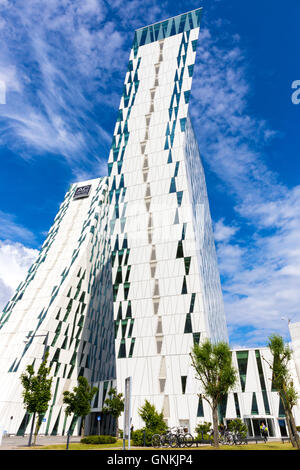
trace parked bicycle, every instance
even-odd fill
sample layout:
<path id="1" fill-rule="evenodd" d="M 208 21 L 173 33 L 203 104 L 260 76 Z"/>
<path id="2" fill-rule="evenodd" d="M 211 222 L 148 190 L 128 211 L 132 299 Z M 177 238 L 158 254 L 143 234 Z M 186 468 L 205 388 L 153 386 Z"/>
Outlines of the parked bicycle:
<path id="1" fill-rule="evenodd" d="M 174 427 L 172 428 L 172 432 L 176 435 L 179 448 L 180 447 L 190 447 L 193 445 L 194 439 L 192 435 L 184 428 L 181 426 L 177 426 L 179 427 Z"/>
<path id="2" fill-rule="evenodd" d="M 176 447 L 178 442 L 177 439 L 176 435 L 173 434 L 170 428 L 163 434 L 154 434 L 152 437 L 152 447 L 156 448 L 163 447 Z"/>
<path id="3" fill-rule="evenodd" d="M 239 433 L 234 433 L 230 431 L 226 430 L 220 437 L 219 440 L 220 444 L 225 445 L 238 445 L 247 444 L 247 440 L 246 437 Z"/>
<path id="4" fill-rule="evenodd" d="M 191 447 L 194 441 L 193 437 L 190 433 L 186 432 L 184 428 L 179 426 L 179 427 L 168 428 L 167 432 L 163 434 L 154 434 L 152 437 L 152 445 L 154 448 L 165 447 Z"/>
<path id="5" fill-rule="evenodd" d="M 227 430 L 225 430 L 219 438 L 219 441 L 221 445 L 232 445 L 235 443 L 233 433 Z"/>

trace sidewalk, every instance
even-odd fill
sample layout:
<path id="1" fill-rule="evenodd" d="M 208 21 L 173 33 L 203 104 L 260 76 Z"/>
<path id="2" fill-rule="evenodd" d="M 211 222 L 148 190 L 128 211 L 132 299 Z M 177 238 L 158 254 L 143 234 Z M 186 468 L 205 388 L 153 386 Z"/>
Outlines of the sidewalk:
<path id="1" fill-rule="evenodd" d="M 0 450 L 13 450 L 30 449 L 28 446 L 29 436 L 26 435 L 25 437 L 21 436 L 11 436 L 2 438 L 2 442 L 0 446 Z M 36 447 L 41 446 L 60 444 L 67 444 L 67 436 L 50 436 L 38 435 L 36 442 Z M 72 443 L 76 442 L 80 442 L 81 436 L 71 436 L 69 442 Z"/>

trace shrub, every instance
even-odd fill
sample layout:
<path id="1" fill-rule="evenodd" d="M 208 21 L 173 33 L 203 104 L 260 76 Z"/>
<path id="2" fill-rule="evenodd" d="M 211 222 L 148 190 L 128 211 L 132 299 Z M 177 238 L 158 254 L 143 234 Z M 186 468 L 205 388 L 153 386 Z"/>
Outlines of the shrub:
<path id="1" fill-rule="evenodd" d="M 247 427 L 243 422 L 241 419 L 234 419 L 228 423 L 228 429 L 234 433 L 237 433 L 242 435 L 242 437 L 246 437 L 247 433 Z"/>
<path id="2" fill-rule="evenodd" d="M 205 422 L 202 424 L 198 424 L 195 430 L 197 434 L 196 440 L 197 439 L 198 440 L 202 439 L 202 435 L 203 435 L 203 439 L 208 440 L 212 440 L 213 438 L 212 436 L 208 434 L 211 430 L 211 425 L 213 425 L 209 422 Z"/>
<path id="3" fill-rule="evenodd" d="M 80 442 L 86 444 L 90 444 L 94 445 L 101 444 L 111 444 L 116 442 L 117 440 L 117 438 L 109 435 L 96 435 L 92 436 L 87 436 L 83 438 L 82 438 Z"/>
<path id="4" fill-rule="evenodd" d="M 140 446 L 138 447 L 144 446 L 144 431 L 146 431 L 145 436 L 145 444 L 147 447 L 151 447 L 152 443 L 152 438 L 153 434 L 156 434 L 156 432 L 152 430 L 151 430 L 143 428 L 132 431 L 131 435 L 132 441 L 135 446 Z"/>
<path id="5" fill-rule="evenodd" d="M 156 433 L 162 433 L 167 431 L 167 425 L 164 420 L 163 413 L 159 413 L 154 406 L 150 402 L 146 400 L 144 405 L 138 410 L 141 417 L 145 423 L 146 430 L 151 430 L 153 434 Z"/>

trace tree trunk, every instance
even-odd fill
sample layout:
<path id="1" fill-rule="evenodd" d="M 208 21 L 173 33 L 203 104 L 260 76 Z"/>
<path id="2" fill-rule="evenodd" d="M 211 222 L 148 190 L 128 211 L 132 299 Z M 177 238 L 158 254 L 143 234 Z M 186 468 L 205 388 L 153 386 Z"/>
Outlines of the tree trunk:
<path id="1" fill-rule="evenodd" d="M 34 412 L 33 415 L 32 420 L 30 433 L 28 446 L 30 447 L 31 445 L 32 437 L 34 426 L 35 419 L 36 415 L 36 412 Z"/>
<path id="2" fill-rule="evenodd" d="M 297 447 L 297 445 L 296 440 L 295 440 L 293 431 L 292 426 L 290 413 L 285 399 L 284 393 L 279 393 L 283 406 L 286 419 L 286 424 L 287 422 L 289 436 L 293 447 Z"/>
<path id="3" fill-rule="evenodd" d="M 293 438 L 295 443 L 295 448 L 296 446 L 299 451 L 300 449 L 300 440 L 296 426 L 293 414 L 292 415 L 292 410 L 288 408 L 288 412 L 291 429 L 293 434 Z"/>
<path id="4" fill-rule="evenodd" d="M 82 417 L 81 422 L 81 433 L 80 433 L 82 438 L 84 438 L 85 432 L 85 417 Z"/>
<path id="5" fill-rule="evenodd" d="M 291 440 L 292 446 L 295 447 L 296 447 L 296 443 L 294 438 L 292 429 L 289 415 L 287 411 L 286 412 L 286 421 L 288 429 L 289 436 Z"/>
<path id="6" fill-rule="evenodd" d="M 40 427 L 41 423 L 39 414 L 38 416 L 35 429 L 34 434 L 34 438 L 33 445 L 36 445 L 36 441 L 37 437 Z"/>
<path id="7" fill-rule="evenodd" d="M 213 417 L 213 431 L 214 445 L 217 449 L 219 446 L 219 440 L 218 421 L 218 410 L 217 403 L 213 403 L 212 411 Z"/>
<path id="8" fill-rule="evenodd" d="M 116 418 L 116 436 L 118 440 L 119 435 L 119 431 L 118 418 Z M 125 431 L 126 430 L 122 431 L 125 432 Z"/>

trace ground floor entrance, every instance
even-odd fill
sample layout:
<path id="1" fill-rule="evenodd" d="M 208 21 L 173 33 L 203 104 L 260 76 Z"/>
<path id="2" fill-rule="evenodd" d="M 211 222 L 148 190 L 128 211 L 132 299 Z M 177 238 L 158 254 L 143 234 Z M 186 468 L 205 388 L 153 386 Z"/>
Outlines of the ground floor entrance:
<path id="1" fill-rule="evenodd" d="M 273 418 L 262 417 L 258 418 L 254 418 L 250 417 L 252 418 L 246 418 L 244 419 L 245 423 L 246 424 L 248 429 L 248 433 L 250 437 L 254 436 L 256 437 L 261 435 L 260 427 L 263 423 L 267 426 L 269 435 L 269 437 L 275 437 L 276 435 L 275 429 L 274 420 Z"/>

